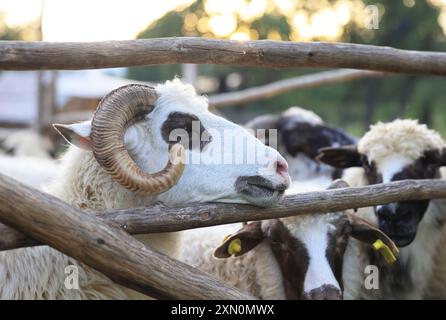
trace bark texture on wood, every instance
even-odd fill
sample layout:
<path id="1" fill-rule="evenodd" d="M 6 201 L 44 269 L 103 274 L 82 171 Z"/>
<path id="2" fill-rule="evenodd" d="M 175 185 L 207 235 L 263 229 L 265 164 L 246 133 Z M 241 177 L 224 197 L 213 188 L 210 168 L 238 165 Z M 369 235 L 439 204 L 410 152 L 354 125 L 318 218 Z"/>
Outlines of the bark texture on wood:
<path id="1" fill-rule="evenodd" d="M 85 69 L 185 63 L 206 64 L 215 64 L 235 66 L 249 66 L 279 68 L 308 67 L 350 68 L 402 73 L 446 75 L 446 52 L 425 52 L 367 45 L 343 43 L 309 42 L 297 42 L 262 40 L 254 41 L 242 41 L 185 37 L 177 38 L 160 38 L 136 40 L 80 43 L 72 42 L 44 42 L 0 41 L 0 70 L 77 69 Z"/>
<path id="2" fill-rule="evenodd" d="M 54 197 L 26 186 L 9 177 L 0 175 L 0 221 L 20 231 L 24 234 L 56 249 L 101 272 L 117 283 L 156 298 L 193 299 L 247 299 L 251 297 L 215 279 L 200 271 L 149 248 L 119 228 L 112 227 L 99 217 L 79 211 Z"/>
<path id="3" fill-rule="evenodd" d="M 179 231 L 188 229 L 240 222 L 277 218 L 303 214 L 334 212 L 349 209 L 401 201 L 446 198 L 446 180 L 406 180 L 391 183 L 350 188 L 334 189 L 330 190 L 304 193 L 287 197 L 281 202 L 272 207 L 266 208 L 260 208 L 249 205 L 216 203 L 203 203 L 193 204 L 179 208 L 160 205 L 142 208 L 134 208 L 93 213 L 108 223 L 114 226 L 119 226 L 130 234 L 138 234 Z M 4 250 L 40 244 L 25 235 L 6 226 L 0 225 L 0 250 Z M 43 203 L 48 196 L 38 193 L 39 201 Z"/>

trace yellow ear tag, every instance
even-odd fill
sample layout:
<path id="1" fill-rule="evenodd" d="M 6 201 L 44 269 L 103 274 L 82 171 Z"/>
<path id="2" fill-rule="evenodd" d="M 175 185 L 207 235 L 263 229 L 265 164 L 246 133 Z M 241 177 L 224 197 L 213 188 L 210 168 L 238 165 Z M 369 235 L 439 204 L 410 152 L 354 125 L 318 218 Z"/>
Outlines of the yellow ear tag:
<path id="1" fill-rule="evenodd" d="M 387 263 L 391 265 L 395 263 L 397 260 L 396 256 L 394 254 L 391 250 L 382 240 L 378 239 L 378 240 L 374 242 L 372 246 L 375 251 L 379 251 L 382 256 L 383 256 Z"/>
<path id="2" fill-rule="evenodd" d="M 242 249 L 241 244 L 241 240 L 237 238 L 235 239 L 233 239 L 229 244 L 227 250 L 228 254 L 231 255 L 241 252 Z"/>

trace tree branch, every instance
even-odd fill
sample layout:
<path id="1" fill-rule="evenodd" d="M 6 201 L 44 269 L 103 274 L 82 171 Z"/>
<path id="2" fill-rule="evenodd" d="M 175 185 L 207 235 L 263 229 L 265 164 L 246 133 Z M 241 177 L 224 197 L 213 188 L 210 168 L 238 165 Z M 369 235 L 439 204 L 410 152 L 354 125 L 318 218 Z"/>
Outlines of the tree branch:
<path id="1" fill-rule="evenodd" d="M 315 87 L 323 85 L 349 81 L 362 78 L 383 75 L 383 73 L 371 71 L 361 70 L 342 69 L 338 70 L 328 71 L 305 75 L 274 82 L 268 84 L 247 89 L 233 92 L 217 94 L 209 96 L 209 104 L 216 107 L 242 104 L 258 100 L 270 98 L 285 92 L 293 90 L 301 90 Z"/>
<path id="2" fill-rule="evenodd" d="M 185 63 L 216 64 L 235 66 L 249 66 L 279 68 L 305 67 L 353 68 L 389 72 L 446 75 L 446 52 L 425 52 L 366 45 L 343 43 L 273 41 L 269 40 L 245 41 L 181 37 L 179 38 L 162 38 L 138 40 L 80 43 L 72 42 L 44 42 L 0 41 L 0 70 L 76 69 L 87 69 Z"/>
<path id="3" fill-rule="evenodd" d="M 391 183 L 351 188 L 346 188 L 304 193 L 287 197 L 281 202 L 270 208 L 260 208 L 249 205 L 217 203 L 203 203 L 193 204 L 179 208 L 173 208 L 160 205 L 143 208 L 134 208 L 90 213 L 101 217 L 108 223 L 121 228 L 131 234 L 139 234 L 180 231 L 188 229 L 240 222 L 277 218 L 304 214 L 333 212 L 394 202 L 442 198 L 446 198 L 446 180 L 405 180 Z M 38 245 L 39 243 L 14 230 L 9 227 L 0 225 L 0 250 L 6 250 L 25 246 Z M 40 201 L 44 202 L 48 198 L 52 196 L 39 194 Z"/>
<path id="4" fill-rule="evenodd" d="M 156 298 L 193 299 L 247 299 L 251 297 L 215 279 L 200 271 L 149 248 L 122 230 L 108 225 L 102 219 L 75 209 L 56 198 L 26 186 L 8 177 L 0 175 L 0 221 L 43 243 L 47 244 L 56 249 L 101 272 L 115 282 Z"/>

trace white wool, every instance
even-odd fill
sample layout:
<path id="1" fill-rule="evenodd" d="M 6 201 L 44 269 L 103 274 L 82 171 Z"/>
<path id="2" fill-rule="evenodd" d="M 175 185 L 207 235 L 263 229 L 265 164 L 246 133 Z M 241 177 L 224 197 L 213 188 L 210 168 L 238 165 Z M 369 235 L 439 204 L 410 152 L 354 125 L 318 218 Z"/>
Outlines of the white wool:
<path id="1" fill-rule="evenodd" d="M 428 299 L 446 299 L 446 249 L 445 251 L 446 243 L 446 224 L 442 229 L 442 237 L 438 243 L 436 249 L 434 261 L 435 265 L 433 272 L 433 275 L 430 280 L 424 296 Z"/>
<path id="2" fill-rule="evenodd" d="M 378 162 L 392 154 L 401 154 L 412 160 L 415 160 L 421 157 L 425 151 L 432 149 L 441 149 L 445 146 L 445 142 L 437 132 L 430 129 L 424 124 L 419 124 L 417 120 L 402 119 L 397 119 L 392 122 L 386 123 L 379 122 L 378 124 L 372 125 L 370 129 L 360 140 L 358 144 L 358 151 L 367 156 L 369 161 L 373 161 Z"/>
<path id="3" fill-rule="evenodd" d="M 343 180 L 349 184 L 349 186 L 354 187 L 364 186 L 368 184 L 368 181 L 363 168 L 359 167 L 351 167 L 353 168 L 348 168 L 343 171 L 342 176 L 342 180 Z"/>
<path id="4" fill-rule="evenodd" d="M 313 214 L 292 216 L 279 219 L 287 226 L 289 230 L 305 229 L 309 226 L 319 226 L 332 224 L 339 217 L 339 213 L 326 213 L 322 214 Z"/>
<path id="5" fill-rule="evenodd" d="M 170 81 L 167 81 L 163 84 L 159 84 L 156 86 L 156 90 L 159 94 L 158 105 L 181 105 L 187 107 L 191 112 L 195 111 L 202 112 L 208 110 L 208 99 L 204 96 L 198 96 L 195 89 L 192 85 L 183 83 L 178 77 Z"/>
<path id="6" fill-rule="evenodd" d="M 306 122 L 312 124 L 323 124 L 324 122 L 321 117 L 320 117 L 315 113 L 309 110 L 304 109 L 300 107 L 295 106 L 288 109 L 284 112 L 283 111 L 282 116 L 292 116 L 297 119 L 295 120 L 301 122 Z"/>
<path id="7" fill-rule="evenodd" d="M 0 157 L 0 172 L 34 188 L 40 189 L 52 181 L 57 174 L 59 167 L 59 163 L 54 160 L 44 158 L 32 157 L 13 157 L 5 155 Z"/>
<path id="8" fill-rule="evenodd" d="M 271 114 L 266 114 L 268 115 L 263 115 L 256 117 L 250 121 L 245 124 L 246 129 L 247 128 L 254 129 L 277 129 L 277 121 L 279 120 L 280 116 L 281 115 Z"/>
<path id="9" fill-rule="evenodd" d="M 316 191 L 323 190 L 327 188 L 332 182 L 332 178 L 324 175 L 322 175 L 308 180 L 293 180 L 290 187 L 285 191 L 285 195 L 292 195 L 300 193 Z"/>
<path id="10" fill-rule="evenodd" d="M 446 223 L 442 228 L 442 235 L 440 240 L 437 245 L 436 250 L 434 261 L 435 265 L 432 278 L 430 280 L 428 288 L 426 291 L 426 298 L 431 299 L 446 299 L 446 249 Z M 442 177 L 446 177 L 446 167 L 441 167 L 440 172 Z M 437 200 L 440 205 L 446 201 L 444 200 Z"/>
<path id="11" fill-rule="evenodd" d="M 274 257 L 269 245 L 265 242 L 261 243 L 249 252 L 239 257 L 232 257 L 225 259 L 217 259 L 213 257 L 213 252 L 222 242 L 224 237 L 235 232 L 243 226 L 239 223 L 235 224 L 190 230 L 184 231 L 184 251 L 183 249 L 181 260 L 186 263 L 210 274 L 229 284 L 233 285 L 241 290 L 259 298 L 266 299 L 285 299 L 285 295 L 283 285 L 281 279 L 281 271 Z"/>
<path id="12" fill-rule="evenodd" d="M 268 243 L 264 241 L 247 253 L 239 257 L 232 257 L 225 259 L 217 259 L 213 257 L 213 252 L 222 242 L 224 237 L 235 232 L 241 228 L 242 224 L 234 224 L 226 226 L 221 226 L 184 231 L 184 248 L 181 259 L 185 263 L 200 269 L 239 289 L 256 297 L 263 299 L 285 299 L 285 294 L 280 267 L 277 262 Z"/>
<path id="13" fill-rule="evenodd" d="M 45 144 L 43 138 L 33 131 L 29 130 L 21 130 L 11 134 L 3 140 L 3 145 L 7 150 L 9 149 L 13 150 L 14 156 L 23 157 L 31 157 L 44 158 L 49 159 L 50 157 L 47 149 L 45 149 Z"/>

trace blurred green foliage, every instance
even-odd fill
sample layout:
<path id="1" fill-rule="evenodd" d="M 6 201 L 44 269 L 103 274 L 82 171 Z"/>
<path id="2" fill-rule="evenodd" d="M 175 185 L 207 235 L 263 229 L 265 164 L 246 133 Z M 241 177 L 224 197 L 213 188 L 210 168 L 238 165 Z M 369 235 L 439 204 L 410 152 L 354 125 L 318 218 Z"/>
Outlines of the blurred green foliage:
<path id="1" fill-rule="evenodd" d="M 8 27 L 4 22 L 4 15 L 1 11 L 0 13 L 0 40 L 12 40 L 21 39 L 20 34 L 20 30 Z"/>
<path id="2" fill-rule="evenodd" d="M 398 117 L 418 118 L 446 135 L 446 89 L 446 78 L 437 76 L 390 75 L 382 78 L 363 79 L 334 85 L 328 85 L 303 91 L 291 92 L 244 106 L 222 108 L 221 111 L 236 121 L 244 121 L 258 114 L 278 112 L 294 105 L 298 105 L 313 110 L 322 116 L 327 122 L 344 128 L 354 134 L 360 135 L 368 128 L 369 124 L 379 121 L 388 121 Z M 344 32 L 338 41 L 396 47 L 402 49 L 446 51 L 446 40 L 438 20 L 441 8 L 432 4 L 432 0 L 403 1 L 399 0 L 375 1 L 363 0 L 364 5 L 377 5 L 380 13 L 379 28 L 375 30 L 366 29 L 353 20 L 344 26 Z M 224 92 L 229 90 L 225 84 L 227 75 L 236 72 L 240 74 L 243 80 L 240 89 L 311 72 L 322 71 L 322 69 L 297 69 L 275 70 L 260 68 L 239 68 L 209 65 L 199 65 L 199 74 L 218 78 L 218 92 Z M 194 13 L 200 17 L 206 14 L 204 7 L 204 0 L 199 0 L 181 11 L 171 11 L 139 34 L 138 38 L 150 38 L 172 36 L 204 36 L 197 29 L 185 30 L 184 21 L 187 14 Z M 288 40 L 291 30 L 289 20 L 275 11 L 266 14 L 250 22 L 248 27 L 257 31 L 259 39 L 265 39 L 270 31 L 279 31 L 283 40 Z M 160 66 L 129 69 L 129 77 L 141 80 L 162 81 L 181 75 L 181 67 L 177 65 Z M 305 6 L 298 9 L 310 11 L 315 10 L 310 1 L 306 1 Z M 239 18 L 237 22 L 239 26 L 248 24 Z M 325 1 L 327 6 L 334 5 L 336 1 Z"/>
<path id="3" fill-rule="evenodd" d="M 11 27 L 4 23 L 5 18 L 5 14 L 0 11 L 0 40 L 24 40 L 33 41 L 38 40 L 39 36 L 39 21 L 35 21 L 19 27 Z"/>

